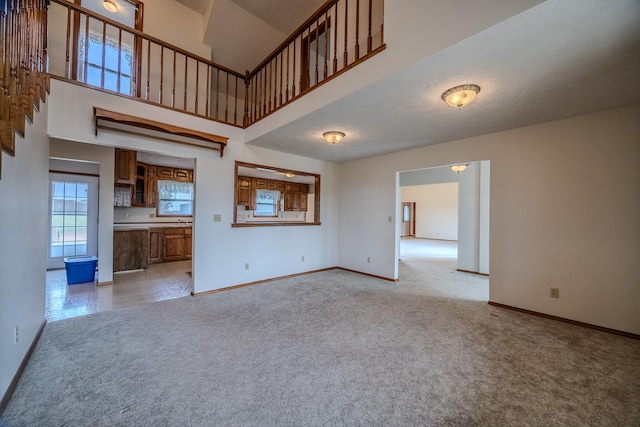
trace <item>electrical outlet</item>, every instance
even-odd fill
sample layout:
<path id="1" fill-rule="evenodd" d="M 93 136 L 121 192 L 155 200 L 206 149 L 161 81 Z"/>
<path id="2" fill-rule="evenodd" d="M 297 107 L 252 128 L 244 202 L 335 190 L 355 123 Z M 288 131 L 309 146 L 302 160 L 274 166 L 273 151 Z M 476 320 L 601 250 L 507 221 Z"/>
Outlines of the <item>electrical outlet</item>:
<path id="1" fill-rule="evenodd" d="M 221 222 L 221 214 L 214 214 L 213 217 L 213 222 Z"/>
<path id="2" fill-rule="evenodd" d="M 128 219 L 131 215 L 131 213 L 127 212 L 126 215 L 126 216 Z"/>
<path id="3" fill-rule="evenodd" d="M 392 216 L 388 216 L 388 223 L 392 223 Z"/>
<path id="4" fill-rule="evenodd" d="M 550 288 L 550 297 L 555 298 L 559 298 L 559 288 Z"/>
<path id="5" fill-rule="evenodd" d="M 14 329 L 14 343 L 17 343 L 19 339 L 19 328 L 17 324 Z"/>
<path id="6" fill-rule="evenodd" d="M 301 257 L 301 262 L 304 262 L 305 258 L 303 254 Z"/>
<path id="7" fill-rule="evenodd" d="M 249 263 L 245 263 L 245 270 L 249 270 L 250 266 Z"/>
<path id="8" fill-rule="evenodd" d="M 371 258 L 369 257 L 367 257 L 367 263 L 370 263 L 371 262 Z"/>

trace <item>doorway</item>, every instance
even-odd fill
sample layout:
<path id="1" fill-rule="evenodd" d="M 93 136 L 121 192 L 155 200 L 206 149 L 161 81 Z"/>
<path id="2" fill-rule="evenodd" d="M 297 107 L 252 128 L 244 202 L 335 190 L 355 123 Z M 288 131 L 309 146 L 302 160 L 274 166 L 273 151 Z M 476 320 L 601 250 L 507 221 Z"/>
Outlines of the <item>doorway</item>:
<path id="1" fill-rule="evenodd" d="M 98 177 L 58 173 L 49 173 L 49 213 L 47 269 L 53 269 L 64 268 L 64 258 L 78 256 L 97 256 L 98 214 Z"/>

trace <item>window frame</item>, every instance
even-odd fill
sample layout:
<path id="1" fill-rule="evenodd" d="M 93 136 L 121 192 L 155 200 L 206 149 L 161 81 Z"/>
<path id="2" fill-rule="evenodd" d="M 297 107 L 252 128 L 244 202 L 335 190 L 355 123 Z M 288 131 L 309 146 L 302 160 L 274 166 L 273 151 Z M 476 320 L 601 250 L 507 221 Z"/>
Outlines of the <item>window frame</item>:
<path id="1" fill-rule="evenodd" d="M 156 217 L 193 217 L 194 206 L 195 192 L 195 187 L 193 182 L 189 181 L 181 181 L 173 179 L 157 179 L 155 184 L 156 186 Z M 178 183 L 183 184 L 187 184 L 191 186 L 191 200 L 181 199 L 165 199 L 161 197 L 160 186 L 160 181 L 166 181 Z M 191 205 L 190 214 L 169 214 L 160 212 L 162 200 L 167 201 L 180 201 L 184 202 L 188 201 Z"/>

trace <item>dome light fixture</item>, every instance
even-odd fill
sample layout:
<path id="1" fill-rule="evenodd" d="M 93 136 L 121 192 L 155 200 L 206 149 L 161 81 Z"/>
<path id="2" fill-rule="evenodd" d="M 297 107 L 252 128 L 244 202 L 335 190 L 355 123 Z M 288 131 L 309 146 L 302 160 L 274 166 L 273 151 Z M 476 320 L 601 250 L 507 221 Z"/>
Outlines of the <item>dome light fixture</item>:
<path id="1" fill-rule="evenodd" d="M 295 177 L 295 174 L 289 172 L 284 174 L 286 176 L 284 177 L 291 178 Z"/>
<path id="2" fill-rule="evenodd" d="M 451 170 L 459 174 L 459 173 L 467 169 L 468 164 L 455 164 L 457 165 L 452 165 L 450 166 Z"/>
<path id="3" fill-rule="evenodd" d="M 103 7 L 108 11 L 112 13 L 115 13 L 118 9 L 116 5 L 113 1 L 109 0 L 104 0 L 103 3 Z"/>
<path id="4" fill-rule="evenodd" d="M 480 87 L 474 84 L 464 84 L 449 89 L 444 92 L 441 97 L 447 104 L 455 108 L 459 109 L 467 105 L 473 101 L 480 90 Z"/>
<path id="5" fill-rule="evenodd" d="M 336 144 L 342 141 L 342 140 L 345 136 L 345 133 L 338 131 L 329 131 L 324 133 L 323 132 L 323 136 L 326 141 L 331 144 Z"/>

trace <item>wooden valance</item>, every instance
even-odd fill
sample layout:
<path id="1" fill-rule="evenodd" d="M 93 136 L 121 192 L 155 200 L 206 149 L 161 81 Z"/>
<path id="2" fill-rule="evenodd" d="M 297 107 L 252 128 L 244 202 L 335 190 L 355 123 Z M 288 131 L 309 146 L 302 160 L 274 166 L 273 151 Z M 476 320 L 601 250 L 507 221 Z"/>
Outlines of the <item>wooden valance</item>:
<path id="1" fill-rule="evenodd" d="M 137 135 L 200 147 L 221 152 L 219 157 L 223 157 L 223 153 L 228 141 L 228 138 L 216 135 L 141 118 L 106 110 L 94 106 L 95 124 L 95 133 L 98 134 L 98 129 L 108 129 L 120 131 L 131 134 Z M 136 129 L 141 129 L 144 131 L 136 131 Z M 171 135 L 170 137 L 164 136 L 167 134 Z"/>

